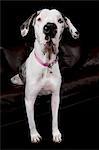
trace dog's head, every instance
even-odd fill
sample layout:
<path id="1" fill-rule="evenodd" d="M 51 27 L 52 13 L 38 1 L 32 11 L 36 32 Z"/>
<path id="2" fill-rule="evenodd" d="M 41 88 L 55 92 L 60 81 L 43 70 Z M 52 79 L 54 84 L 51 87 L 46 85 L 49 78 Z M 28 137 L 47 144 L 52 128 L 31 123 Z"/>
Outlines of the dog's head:
<path id="1" fill-rule="evenodd" d="M 79 38 L 79 34 L 77 30 L 73 25 L 70 20 L 59 12 L 58 10 L 54 9 L 48 10 L 50 9 L 43 9 L 33 14 L 22 24 L 20 28 L 21 32 L 21 34 L 23 37 L 27 35 L 29 31 L 31 25 L 32 26 L 34 27 L 35 37 L 37 41 L 43 49 L 48 49 L 52 47 L 54 47 L 54 49 L 58 49 L 59 43 L 60 39 L 61 41 L 62 34 L 65 28 L 68 28 L 71 35 L 74 39 L 75 39 Z"/>

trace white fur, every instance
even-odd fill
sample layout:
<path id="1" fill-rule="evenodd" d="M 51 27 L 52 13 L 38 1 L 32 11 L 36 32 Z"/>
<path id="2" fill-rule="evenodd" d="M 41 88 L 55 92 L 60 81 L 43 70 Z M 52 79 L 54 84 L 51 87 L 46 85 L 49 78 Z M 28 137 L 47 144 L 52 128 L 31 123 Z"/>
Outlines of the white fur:
<path id="1" fill-rule="evenodd" d="M 21 30 L 21 34 L 23 37 L 26 36 L 29 30 L 30 29 L 23 28 L 25 29 Z"/>
<path id="2" fill-rule="evenodd" d="M 20 85 L 24 85 L 22 81 L 19 76 L 19 74 L 15 75 L 15 76 L 11 78 L 11 81 L 12 83 L 18 85 L 16 84 Z"/>
<path id="3" fill-rule="evenodd" d="M 75 39 L 79 38 L 79 34 L 75 33 L 78 32 L 77 30 L 73 25 L 70 20 L 71 19 L 69 19 L 66 17 L 65 16 L 66 20 L 67 20 L 65 25 L 67 25 L 65 26 L 69 28 L 69 31 L 74 39 Z"/>
<path id="4" fill-rule="evenodd" d="M 34 48 L 33 50 L 26 61 L 26 77 L 25 96 L 25 103 L 28 120 L 29 124 L 31 140 L 34 143 L 36 143 L 40 141 L 41 139 L 41 137 L 36 128 L 34 117 L 34 106 L 36 98 L 38 94 L 42 95 L 43 94 L 52 94 L 51 102 L 52 114 L 52 131 L 53 141 L 56 142 L 61 142 L 62 138 L 61 134 L 58 128 L 58 112 L 60 100 L 60 92 L 61 80 L 61 76 L 59 68 L 58 62 L 55 63 L 52 67 L 53 68 L 46 67 L 39 63 L 35 57 L 34 52 L 36 52 L 36 53 L 44 63 L 50 63 L 54 61 L 59 50 L 58 48 L 59 46 L 60 36 L 63 31 L 64 27 L 66 27 L 67 24 L 68 26 L 70 31 L 73 37 L 74 37 L 75 33 L 75 31 L 77 31 L 70 21 L 71 20 L 67 19 L 67 23 L 65 23 L 64 19 L 59 11 L 58 11 L 54 9 L 51 10 L 45 9 L 39 12 L 41 13 L 37 16 L 35 22 L 34 20 L 32 25 L 34 26 L 34 27 L 36 39 L 34 44 Z M 57 26 L 57 31 L 56 35 L 52 40 L 55 45 L 56 50 L 56 54 L 52 53 L 51 55 L 51 59 L 49 61 L 48 56 L 48 52 L 45 53 L 45 55 L 41 52 L 44 52 L 46 43 L 45 36 L 43 32 L 43 28 L 45 24 L 46 25 L 47 22 L 55 23 Z M 27 29 L 25 34 L 25 29 L 22 29 L 21 33 L 23 37 L 24 36 L 27 34 Z M 63 23 L 59 23 L 58 20 L 60 17 L 63 21 Z M 19 82 L 15 82 L 13 77 L 13 79 L 12 82 L 17 83 Z M 38 21 L 38 18 L 41 18 L 41 21 Z M 19 84 L 22 84 L 20 81 Z M 72 33 L 71 31 L 72 29 Z"/>
<path id="5" fill-rule="evenodd" d="M 58 128 L 57 119 L 59 103 L 60 99 L 59 94 L 61 83 L 61 77 L 59 69 L 58 62 L 52 67 L 52 69 L 45 67 L 40 64 L 39 63 L 36 59 L 34 55 L 34 52 L 35 51 L 41 56 L 42 60 L 46 62 L 47 61 L 48 63 L 48 60 L 46 60 L 46 56 L 47 54 L 44 56 L 41 55 L 41 52 L 40 47 L 38 47 L 37 41 L 35 41 L 34 51 L 32 51 L 32 52 L 26 62 L 26 84 L 25 97 L 25 101 L 27 113 L 31 135 L 32 141 L 35 142 L 36 140 L 34 140 L 34 136 L 33 136 L 36 131 L 36 135 L 38 135 L 38 131 L 37 133 L 36 126 L 34 120 L 34 109 L 33 109 L 36 98 L 38 94 L 48 94 L 52 93 L 52 102 L 51 100 L 52 106 L 52 115 L 53 121 L 52 125 L 53 135 L 53 140 L 57 139 L 57 136 L 59 136 L 59 141 L 61 141 L 59 134 L 60 133 L 55 131 L 59 131 Z M 38 136 L 37 137 L 37 141 L 38 141 Z M 49 72 L 52 71 L 52 73 Z M 36 50 L 35 48 L 36 46 Z M 40 138 L 39 139 L 40 141 Z M 58 140 L 57 141 L 58 143 Z"/>
<path id="6" fill-rule="evenodd" d="M 52 39 L 53 43 L 58 47 L 56 48 L 58 51 L 59 41 L 60 33 L 62 33 L 64 29 L 64 23 L 60 24 L 59 22 L 58 24 L 58 19 L 61 18 L 62 18 L 63 21 L 63 19 L 61 13 L 58 11 L 54 9 L 51 10 L 45 9 L 44 8 L 36 18 L 36 21 L 34 25 L 36 39 L 37 39 L 39 43 L 42 50 L 44 49 L 44 45 L 46 44 L 45 35 L 43 32 L 43 28 L 45 24 L 46 25 L 48 22 L 55 23 L 57 26 L 57 33 L 55 37 L 55 38 Z M 38 18 L 41 18 L 41 21 L 38 21 Z"/>

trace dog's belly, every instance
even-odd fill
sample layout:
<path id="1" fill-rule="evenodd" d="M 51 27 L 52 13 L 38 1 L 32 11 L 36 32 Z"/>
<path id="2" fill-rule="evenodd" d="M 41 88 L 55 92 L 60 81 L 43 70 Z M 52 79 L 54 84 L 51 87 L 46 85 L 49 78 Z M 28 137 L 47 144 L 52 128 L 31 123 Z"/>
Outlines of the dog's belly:
<path id="1" fill-rule="evenodd" d="M 40 90 L 39 95 L 47 95 L 52 94 L 52 91 L 51 90 L 41 89 L 41 92 Z"/>

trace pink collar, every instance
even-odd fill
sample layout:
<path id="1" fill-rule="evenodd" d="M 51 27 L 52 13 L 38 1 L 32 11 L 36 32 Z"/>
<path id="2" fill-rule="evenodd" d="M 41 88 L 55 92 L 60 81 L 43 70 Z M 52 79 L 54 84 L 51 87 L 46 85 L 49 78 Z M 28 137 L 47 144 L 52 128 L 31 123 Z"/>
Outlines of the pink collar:
<path id="1" fill-rule="evenodd" d="M 43 62 L 37 55 L 35 51 L 34 52 L 35 57 L 40 64 L 45 67 L 49 67 L 50 68 L 51 67 L 57 62 L 58 58 L 57 58 L 51 63 L 43 63 Z"/>

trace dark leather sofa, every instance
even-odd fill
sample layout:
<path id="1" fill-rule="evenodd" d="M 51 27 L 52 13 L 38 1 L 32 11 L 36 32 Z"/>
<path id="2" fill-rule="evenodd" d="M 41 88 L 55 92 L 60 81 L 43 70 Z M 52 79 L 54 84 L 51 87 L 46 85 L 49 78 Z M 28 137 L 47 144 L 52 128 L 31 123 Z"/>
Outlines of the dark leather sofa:
<path id="1" fill-rule="evenodd" d="M 60 46 L 59 60 L 59 64 L 62 76 L 62 81 L 63 79 L 61 90 L 62 97 L 72 93 L 77 92 L 88 92 L 91 94 L 89 90 L 93 89 L 93 94 L 95 91 L 95 87 L 96 89 L 98 88 L 99 76 L 99 48 L 90 49 L 89 53 L 88 53 L 86 58 L 82 61 L 81 61 L 83 56 L 82 55 L 80 46 L 76 44 L 77 45 L 69 45 L 65 44 Z M 22 44 L 21 46 L 13 47 L 15 48 L 6 49 L 1 47 L 0 49 L 1 53 L 1 65 L 0 69 L 1 81 L 1 95 L 0 93 L 1 98 L 3 98 L 7 96 L 15 93 L 15 94 L 19 95 L 23 93 L 24 93 L 24 86 L 16 86 L 11 83 L 10 80 L 11 77 L 18 73 L 19 69 L 19 67 L 25 60 L 28 57 L 26 51 L 26 47 Z"/>
<path id="2" fill-rule="evenodd" d="M 90 50 L 86 57 L 82 60 L 81 46 L 77 45 L 66 45 L 66 44 L 60 46 L 61 51 L 59 59 L 60 68 L 63 80 L 61 90 L 61 96 L 60 111 L 65 110 L 63 109 L 71 108 L 76 105 L 79 104 L 87 103 L 89 101 L 97 102 L 99 98 L 99 48 L 90 49 Z M 25 110 L 24 101 L 24 86 L 16 86 L 11 84 L 10 79 L 10 78 L 18 72 L 19 67 L 26 58 L 26 51 L 25 46 L 22 45 L 17 47 L 6 49 L 1 47 L 1 67 L 0 71 L 1 79 L 1 92 L 0 96 L 1 110 L 1 123 L 3 139 L 5 141 L 7 126 L 9 127 L 24 122 L 26 123 L 26 128 L 28 129 L 27 119 Z M 38 97 L 38 98 L 35 105 L 36 105 L 36 109 L 37 111 L 36 116 L 41 118 L 42 116 L 46 116 L 49 114 L 50 110 L 50 96 L 41 96 L 43 97 Z M 5 147 L 6 147 L 4 143 L 3 141 L 3 145 Z"/>

